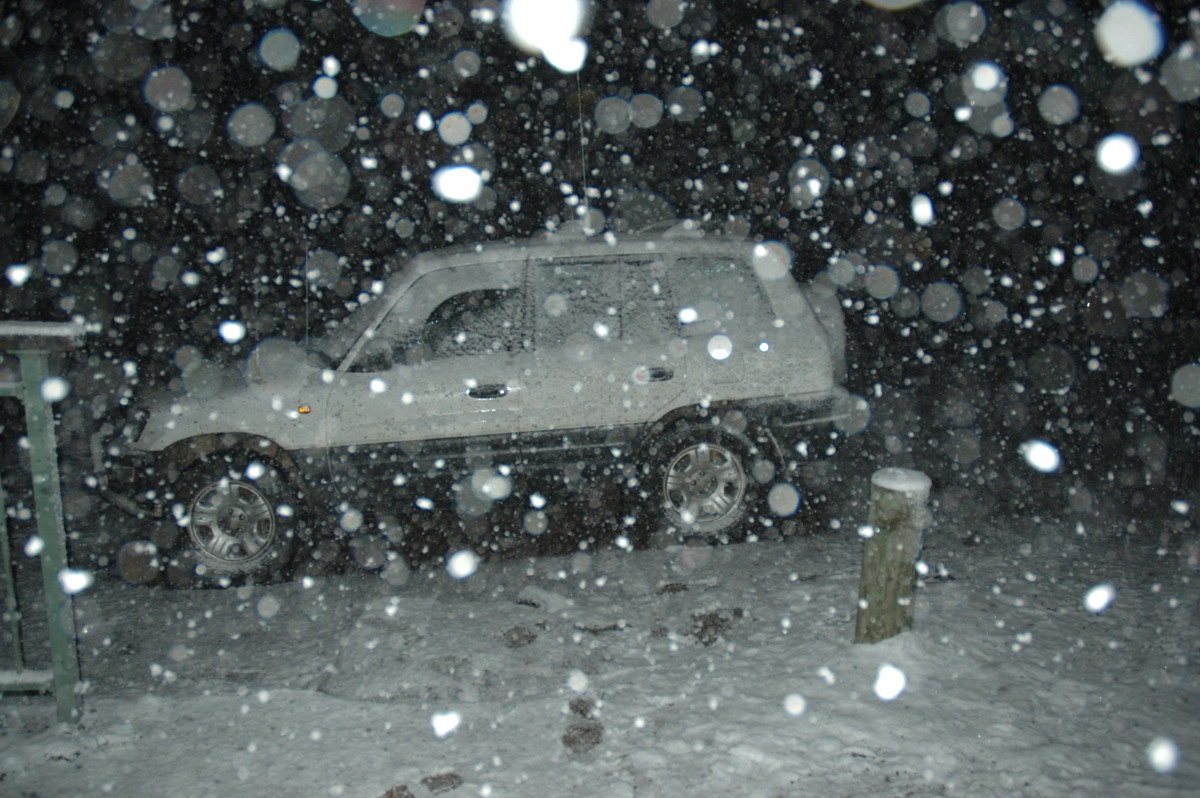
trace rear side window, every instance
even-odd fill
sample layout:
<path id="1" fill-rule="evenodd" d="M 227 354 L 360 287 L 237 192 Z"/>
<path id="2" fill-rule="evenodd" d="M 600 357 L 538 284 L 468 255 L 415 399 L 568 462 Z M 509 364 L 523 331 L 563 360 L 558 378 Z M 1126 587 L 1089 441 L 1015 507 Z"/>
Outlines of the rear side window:
<path id="1" fill-rule="evenodd" d="M 665 268 L 661 263 L 589 260 L 541 263 L 535 266 L 535 284 L 534 310 L 537 320 L 537 346 L 542 347 L 560 347 L 581 339 L 626 340 L 638 341 L 671 334 L 674 329 L 673 313 L 665 281 Z"/>
<path id="2" fill-rule="evenodd" d="M 623 337 L 641 341 L 676 336 L 678 328 L 670 291 L 666 279 L 666 266 L 660 261 L 647 263 L 641 263 L 628 267 L 623 271 L 620 281 L 622 329 Z"/>
<path id="3" fill-rule="evenodd" d="M 536 265 L 536 282 L 535 311 L 538 321 L 537 346 L 542 347 L 557 347 L 565 345 L 570 338 L 579 335 L 612 338 L 620 335 L 619 295 L 618 284 L 614 273 L 592 262 L 562 262 Z"/>
<path id="4" fill-rule="evenodd" d="M 672 262 L 669 271 L 674 298 L 682 323 L 710 321 L 728 322 L 738 318 L 759 319 L 772 317 L 769 304 L 758 282 L 747 264 L 733 258 L 699 257 L 685 257 Z"/>

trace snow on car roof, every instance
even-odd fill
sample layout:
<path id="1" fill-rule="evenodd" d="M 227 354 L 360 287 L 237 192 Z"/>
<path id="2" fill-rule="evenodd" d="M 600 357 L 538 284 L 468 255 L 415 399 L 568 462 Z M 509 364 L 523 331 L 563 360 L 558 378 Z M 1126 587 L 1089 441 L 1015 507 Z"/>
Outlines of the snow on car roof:
<path id="1" fill-rule="evenodd" d="M 373 327 L 390 311 L 412 284 L 422 277 L 440 271 L 468 265 L 496 263 L 526 258 L 543 259 L 551 258 L 624 257 L 647 255 L 731 255 L 754 245 L 747 239 L 703 232 L 700 228 L 677 223 L 662 231 L 640 231 L 629 234 L 608 233 L 588 236 L 572 227 L 543 233 L 529 239 L 504 239 L 480 243 L 458 245 L 423 252 L 414 256 L 388 278 L 369 312 L 362 309 L 349 317 L 323 341 L 323 351 L 340 362 L 351 362 L 363 342 L 362 334 Z"/>

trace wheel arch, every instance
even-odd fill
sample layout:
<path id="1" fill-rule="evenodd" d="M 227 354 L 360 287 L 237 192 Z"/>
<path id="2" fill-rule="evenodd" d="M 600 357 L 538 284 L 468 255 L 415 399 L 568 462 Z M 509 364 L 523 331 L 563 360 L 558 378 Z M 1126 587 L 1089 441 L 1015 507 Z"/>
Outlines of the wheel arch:
<path id="1" fill-rule="evenodd" d="M 690 405 L 673 409 L 645 427 L 636 437 L 633 450 L 639 462 L 657 440 L 673 426 L 681 422 L 711 424 L 740 439 L 769 459 L 779 468 L 786 470 L 788 463 L 785 451 L 771 427 L 752 409 L 741 403 L 729 402 L 710 405 Z"/>
<path id="2" fill-rule="evenodd" d="M 271 461 L 282 469 L 287 479 L 296 486 L 303 486 L 304 482 L 296 463 L 290 452 L 271 439 L 260 435 L 241 433 L 211 433 L 181 440 L 169 446 L 160 453 L 158 460 L 158 469 L 168 482 L 172 482 L 196 464 L 211 455 L 224 452 L 243 453 L 260 456 Z"/>

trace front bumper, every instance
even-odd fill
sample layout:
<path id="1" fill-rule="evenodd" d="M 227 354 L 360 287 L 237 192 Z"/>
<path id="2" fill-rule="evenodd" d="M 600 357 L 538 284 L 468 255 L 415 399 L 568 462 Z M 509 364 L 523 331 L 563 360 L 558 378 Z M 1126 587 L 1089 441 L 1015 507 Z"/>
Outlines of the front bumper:
<path id="1" fill-rule="evenodd" d="M 96 481 L 96 492 L 112 505 L 132 516 L 141 519 L 162 517 L 166 511 L 161 497 L 161 488 L 154 479 L 157 465 L 157 454 L 133 448 L 127 436 L 123 434 L 113 437 L 111 430 L 102 429 L 93 434 L 90 444 L 93 471 Z"/>

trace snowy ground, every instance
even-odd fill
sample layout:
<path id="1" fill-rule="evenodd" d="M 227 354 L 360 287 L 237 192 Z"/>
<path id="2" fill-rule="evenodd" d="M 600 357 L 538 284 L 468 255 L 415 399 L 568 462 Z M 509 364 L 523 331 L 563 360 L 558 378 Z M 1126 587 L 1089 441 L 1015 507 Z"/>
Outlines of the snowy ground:
<path id="1" fill-rule="evenodd" d="M 1133 540 L 1078 533 L 1074 522 L 1032 519 L 930 531 L 924 555 L 937 574 L 920 590 L 915 631 L 877 645 L 852 645 L 861 543 L 853 532 L 708 549 L 679 547 L 484 564 L 462 581 L 437 570 L 419 572 L 398 589 L 366 574 L 226 591 L 178 591 L 133 587 L 103 578 L 77 600 L 87 692 L 82 729 L 57 725 L 49 697 L 8 695 L 0 699 L 0 792 L 7 796 L 344 796 L 372 798 L 443 794 L 465 796 L 966 796 L 1195 795 L 1200 789 L 1199 575 L 1178 556 L 1179 541 L 1169 538 L 1158 553 L 1148 526 Z M 892 701 L 881 700 L 875 685 L 887 664 L 904 673 L 904 691 Z M 1116 599 L 1099 615 L 1084 609 L 1085 596 L 1102 582 L 1116 587 Z"/>

